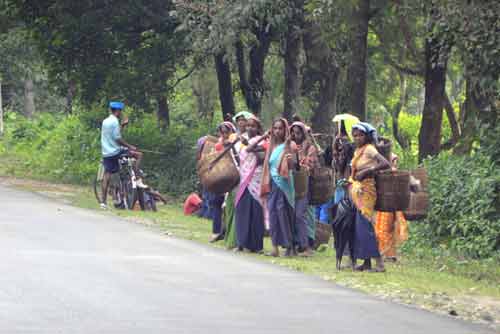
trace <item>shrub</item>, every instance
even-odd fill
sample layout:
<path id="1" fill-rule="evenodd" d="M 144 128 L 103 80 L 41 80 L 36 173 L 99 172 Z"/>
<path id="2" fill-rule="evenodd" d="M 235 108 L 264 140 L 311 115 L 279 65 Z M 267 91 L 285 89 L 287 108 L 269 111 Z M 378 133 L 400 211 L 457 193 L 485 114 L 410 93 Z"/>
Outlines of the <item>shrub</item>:
<path id="1" fill-rule="evenodd" d="M 465 256 L 476 257 L 483 257 L 498 256 L 500 244 L 500 213 L 498 209 L 500 178 L 497 167 L 488 156 L 477 152 L 473 157 L 455 156 L 443 152 L 440 156 L 426 161 L 429 174 L 430 208 L 428 216 L 419 228 L 420 242 L 448 248 Z"/>

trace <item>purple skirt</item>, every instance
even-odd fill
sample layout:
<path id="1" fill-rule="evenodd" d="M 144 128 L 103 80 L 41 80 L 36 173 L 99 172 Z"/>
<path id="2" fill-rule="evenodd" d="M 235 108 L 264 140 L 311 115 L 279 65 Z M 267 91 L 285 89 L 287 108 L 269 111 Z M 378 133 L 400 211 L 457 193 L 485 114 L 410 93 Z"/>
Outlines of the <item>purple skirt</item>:
<path id="1" fill-rule="evenodd" d="M 305 214 L 307 209 L 307 200 L 297 201 L 296 206 L 296 210 L 290 205 L 284 192 L 273 182 L 271 182 L 271 191 L 268 198 L 268 206 L 270 226 L 270 234 L 272 242 L 274 246 L 280 246 L 286 248 L 290 248 L 295 244 L 303 248 L 308 245 L 307 232 L 307 222 Z"/>
<path id="2" fill-rule="evenodd" d="M 264 213 L 261 205 L 251 194 L 247 188 L 240 199 L 236 208 L 236 238 L 238 247 L 247 249 L 254 252 L 262 251 L 263 247 L 263 241 L 265 229 L 264 220 Z"/>
<path id="3" fill-rule="evenodd" d="M 381 257 L 378 249 L 378 244 L 374 228 L 371 222 L 357 210 L 355 218 L 354 253 L 354 258 L 359 259 L 368 259 L 372 258 Z"/>

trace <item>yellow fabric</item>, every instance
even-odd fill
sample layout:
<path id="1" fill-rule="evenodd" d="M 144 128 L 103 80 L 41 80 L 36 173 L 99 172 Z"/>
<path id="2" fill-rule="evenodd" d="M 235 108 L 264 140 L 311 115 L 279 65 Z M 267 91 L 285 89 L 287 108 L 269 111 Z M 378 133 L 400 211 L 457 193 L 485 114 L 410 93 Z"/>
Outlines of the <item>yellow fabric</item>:
<path id="1" fill-rule="evenodd" d="M 376 193 L 375 178 L 366 178 L 361 181 L 354 180 L 354 176 L 356 175 L 357 171 L 374 166 L 376 162 L 375 158 L 377 154 L 376 148 L 371 144 L 368 144 L 356 149 L 352 161 L 352 174 L 350 180 L 351 184 L 350 191 L 351 198 L 354 204 L 367 219 L 373 223 L 374 223 L 374 219 L 376 199 Z"/>

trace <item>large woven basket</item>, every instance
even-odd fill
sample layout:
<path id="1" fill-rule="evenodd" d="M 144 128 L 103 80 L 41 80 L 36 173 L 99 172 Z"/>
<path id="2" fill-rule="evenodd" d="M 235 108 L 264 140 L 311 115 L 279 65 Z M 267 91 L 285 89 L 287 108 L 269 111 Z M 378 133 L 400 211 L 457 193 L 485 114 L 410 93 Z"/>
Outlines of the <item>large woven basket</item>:
<path id="1" fill-rule="evenodd" d="M 406 219 L 414 221 L 423 219 L 427 216 L 427 212 L 429 203 L 429 196 L 427 192 L 420 191 L 422 192 L 411 193 L 410 198 L 409 207 L 404 211 L 404 215 Z"/>
<path id="2" fill-rule="evenodd" d="M 303 168 L 302 169 L 298 171 L 294 170 L 293 173 L 293 177 L 295 194 L 295 198 L 297 199 L 301 199 L 305 197 L 306 197 L 308 190 L 308 181 L 309 176 L 307 171 Z"/>
<path id="3" fill-rule="evenodd" d="M 217 194 L 223 194 L 233 189 L 239 183 L 240 177 L 238 169 L 237 169 L 230 153 L 226 152 L 218 162 L 210 168 L 211 162 L 215 160 L 221 153 L 217 152 L 211 152 L 202 156 L 202 157 L 198 164 L 198 175 L 203 186 L 210 192 Z"/>
<path id="4" fill-rule="evenodd" d="M 376 145 L 377 151 L 383 156 L 387 159 L 387 161 L 391 162 L 391 157 L 392 143 L 390 139 L 384 137 L 380 137 Z"/>
<path id="5" fill-rule="evenodd" d="M 310 205 L 320 205 L 325 203 L 329 201 L 332 197 L 334 193 L 334 178 L 333 169 L 326 167 L 319 167 L 311 171 L 310 182 Z"/>
<path id="6" fill-rule="evenodd" d="M 428 176 L 426 168 L 422 167 L 410 171 L 410 174 L 418 180 L 420 181 L 421 189 L 421 191 L 426 192 L 428 191 Z"/>
<path id="7" fill-rule="evenodd" d="M 376 210 L 381 211 L 387 211 L 391 212 L 396 211 L 402 211 L 407 209 L 409 205 L 410 197 L 409 183 L 410 173 L 406 171 L 395 171 L 389 170 L 376 173 L 376 183 L 377 193 Z"/>

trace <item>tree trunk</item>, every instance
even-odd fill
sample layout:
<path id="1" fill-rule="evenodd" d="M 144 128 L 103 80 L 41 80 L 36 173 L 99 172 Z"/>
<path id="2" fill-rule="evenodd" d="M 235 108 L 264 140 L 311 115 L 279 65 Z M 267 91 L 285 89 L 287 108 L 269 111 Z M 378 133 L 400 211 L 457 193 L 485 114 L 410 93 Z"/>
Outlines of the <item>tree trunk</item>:
<path id="1" fill-rule="evenodd" d="M 300 62 L 301 46 L 301 29 L 303 18 L 303 1 L 299 0 L 291 1 L 293 14 L 291 19 L 289 20 L 286 35 L 286 45 L 284 61 L 285 65 L 285 85 L 283 99 L 284 97 L 284 104 L 283 117 L 290 121 L 291 121 L 293 115 L 297 114 L 300 95 L 301 83 L 301 66 Z"/>
<path id="2" fill-rule="evenodd" d="M 448 95 L 445 92 L 444 99 L 444 107 L 450 126 L 452 133 L 452 138 L 441 146 L 441 150 L 446 150 L 450 149 L 456 145 L 460 138 L 461 134 L 460 126 L 458 122 L 452 105 Z"/>
<path id="3" fill-rule="evenodd" d="M 454 154 L 467 155 L 471 153 L 473 143 L 477 136 L 478 130 L 479 116 L 479 112 L 480 108 L 478 107 L 477 100 L 474 93 L 474 89 L 470 79 L 467 79 L 466 84 L 466 96 L 465 101 L 463 107 L 461 120 L 462 128 L 461 138 L 456 146 L 453 151 Z"/>
<path id="4" fill-rule="evenodd" d="M 73 108 L 73 101 L 76 91 L 76 85 L 75 81 L 71 79 L 70 81 L 69 79 L 66 97 L 66 110 L 65 110 L 67 114 L 72 114 Z"/>
<path id="5" fill-rule="evenodd" d="M 219 96 L 223 117 L 224 120 L 227 114 L 235 115 L 235 109 L 232 85 L 231 70 L 227 60 L 224 59 L 225 54 L 222 51 L 214 56 L 215 60 L 215 65 L 217 76 L 219 92 Z"/>
<path id="6" fill-rule="evenodd" d="M 156 97 L 158 106 L 157 113 L 158 123 L 160 130 L 164 130 L 169 127 L 170 123 L 170 119 L 168 101 L 166 96 L 164 95 L 160 95 Z"/>
<path id="7" fill-rule="evenodd" d="M 333 123 L 331 121 L 336 112 L 337 94 L 337 86 L 339 74 L 339 68 L 332 51 L 321 35 L 321 30 L 318 24 L 313 22 L 308 22 L 303 36 L 304 48 L 306 56 L 306 62 L 304 70 L 304 92 L 310 99 L 313 103 L 313 107 L 311 121 L 314 132 L 324 133 L 328 134 L 332 132 Z"/>
<path id="8" fill-rule="evenodd" d="M 0 136 L 3 136 L 4 132 L 4 127 L 3 118 L 4 120 L 3 113 L 3 107 L 2 90 L 2 81 L 0 77 Z"/>
<path id="9" fill-rule="evenodd" d="M 247 74 L 245 55 L 245 46 L 241 40 L 236 43 L 236 57 L 240 82 L 240 87 L 245 98 L 246 103 L 251 112 L 257 115 L 260 115 L 262 107 L 262 100 L 265 92 L 264 81 L 264 70 L 265 60 L 268 54 L 271 43 L 272 34 L 268 26 L 267 22 L 263 21 L 260 26 L 253 29 L 253 32 L 258 41 L 250 48 L 249 56 L 250 72 Z"/>
<path id="10" fill-rule="evenodd" d="M 347 78 L 350 110 L 351 112 L 362 120 L 366 120 L 366 106 L 367 84 L 367 47 L 368 25 L 370 17 L 370 0 L 358 0 L 356 8 L 353 13 L 352 21 L 353 19 L 352 29 L 353 37 L 351 47 L 353 51 L 351 57 L 351 62 L 348 69 L 348 74 Z"/>
<path id="11" fill-rule="evenodd" d="M 32 79 L 25 79 L 24 82 L 24 115 L 28 118 L 32 118 L 35 112 L 35 99 L 34 88 L 34 84 Z"/>
<path id="12" fill-rule="evenodd" d="M 399 123 L 398 121 L 400 113 L 405 104 L 406 104 L 408 92 L 407 91 L 406 79 L 404 75 L 400 73 L 400 88 L 399 86 L 400 94 L 400 98 L 398 102 L 392 111 L 392 125 L 393 133 L 394 137 L 403 150 L 410 148 L 411 142 L 404 135 L 400 133 L 399 128 Z"/>
<path id="13" fill-rule="evenodd" d="M 419 136 L 419 162 L 430 156 L 435 156 L 440 152 L 441 146 L 441 132 L 445 94 L 446 74 L 448 50 L 440 46 L 438 38 L 433 37 L 428 37 L 425 44 L 425 57 L 426 61 L 425 70 L 425 99 Z"/>

